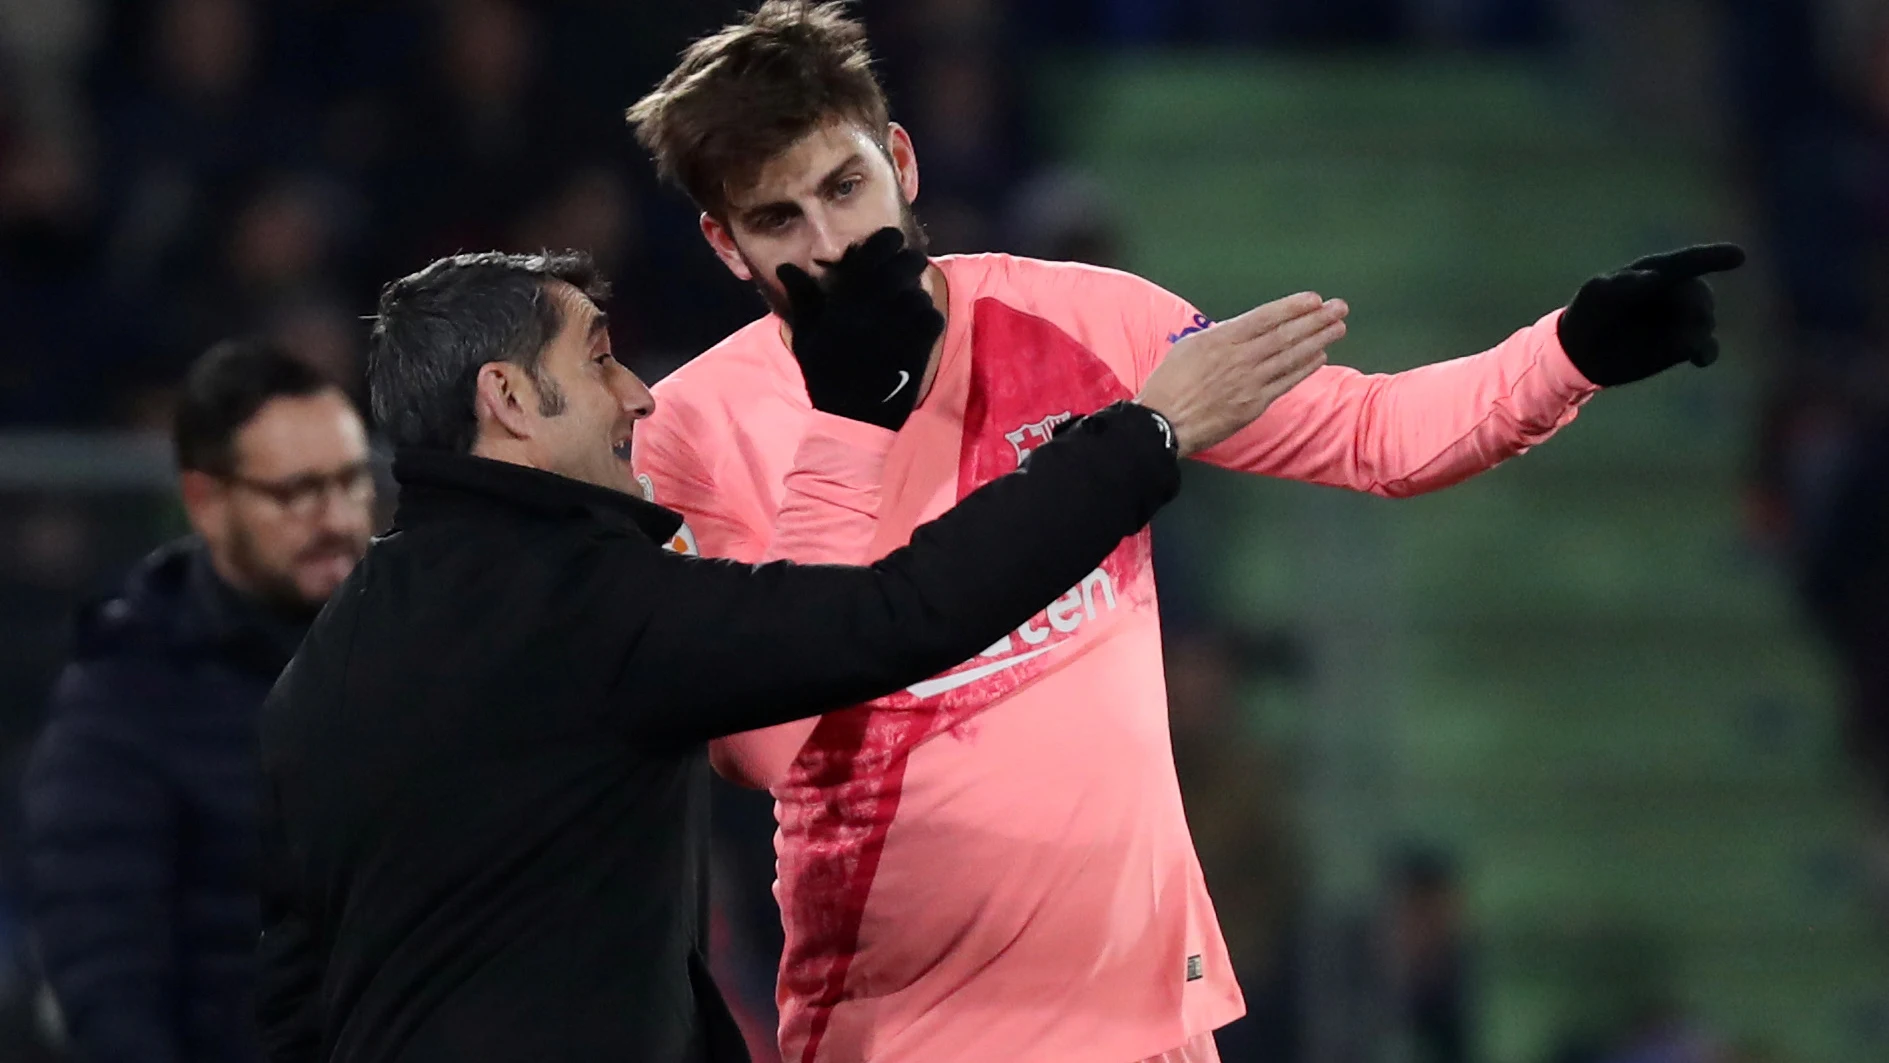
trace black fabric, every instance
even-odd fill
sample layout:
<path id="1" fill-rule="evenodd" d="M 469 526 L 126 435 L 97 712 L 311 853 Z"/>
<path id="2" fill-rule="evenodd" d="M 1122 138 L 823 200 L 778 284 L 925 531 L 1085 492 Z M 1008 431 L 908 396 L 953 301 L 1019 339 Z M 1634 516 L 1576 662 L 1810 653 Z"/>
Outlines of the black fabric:
<path id="1" fill-rule="evenodd" d="M 217 577 L 202 544 L 186 539 L 155 552 L 132 573 L 120 594 L 85 608 L 77 624 L 75 656 L 56 687 L 47 726 L 35 747 L 24 790 L 33 924 L 44 965 L 61 1006 L 79 1059 L 95 1063 L 237 1062 L 261 1059 L 254 1021 L 254 945 L 261 926 L 256 899 L 256 733 L 259 708 L 307 626 L 274 614 L 231 589 Z"/>
<path id="2" fill-rule="evenodd" d="M 1698 245 L 1637 260 L 1622 270 L 1597 276 L 1585 283 L 1562 315 L 1557 335 L 1571 362 L 1591 384 L 1607 387 L 1638 381 L 1685 361 L 1704 368 L 1718 359 L 1713 295 L 1703 275 L 1737 269 L 1745 260 L 1745 252 L 1734 244 Z"/>
<path id="3" fill-rule="evenodd" d="M 984 487 L 872 568 L 745 564 L 680 556 L 661 549 L 677 518 L 651 503 L 515 466 L 444 454 L 403 454 L 395 462 L 403 493 L 397 519 L 330 603 L 264 708 L 262 740 L 266 818 L 262 1019 L 273 1060 L 556 1062 L 741 1059 L 740 1039 L 705 971 L 706 739 L 787 721 L 886 694 L 969 658 L 1087 574 L 1178 489 L 1178 466 L 1148 412 L 1123 403 L 1032 453 L 1024 469 Z"/>
<path id="4" fill-rule="evenodd" d="M 886 227 L 846 251 L 819 282 L 790 263 L 776 271 L 789 297 L 793 352 L 802 371 L 811 404 L 817 410 L 897 431 L 916 404 L 931 351 L 945 328 L 945 319 L 920 283 L 929 262 L 921 251 L 905 246 L 902 230 Z"/>

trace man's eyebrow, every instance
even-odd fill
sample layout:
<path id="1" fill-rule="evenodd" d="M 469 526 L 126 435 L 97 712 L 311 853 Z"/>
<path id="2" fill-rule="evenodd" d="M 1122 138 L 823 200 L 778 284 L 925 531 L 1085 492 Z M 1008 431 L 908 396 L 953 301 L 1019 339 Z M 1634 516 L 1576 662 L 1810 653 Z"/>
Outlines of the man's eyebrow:
<path id="1" fill-rule="evenodd" d="M 778 213 L 789 215 L 799 213 L 799 207 L 790 201 L 779 200 L 756 204 L 738 209 L 738 213 L 747 223 L 752 224 L 769 214 Z"/>
<path id="2" fill-rule="evenodd" d="M 602 311 L 596 311 L 592 317 L 588 329 L 588 336 L 593 339 L 608 327 L 608 314 Z"/>
<path id="3" fill-rule="evenodd" d="M 820 181 L 820 187 L 824 189 L 838 182 L 845 171 L 859 166 L 865 161 L 862 153 L 856 151 L 830 170 Z"/>
<path id="4" fill-rule="evenodd" d="M 799 212 L 799 206 L 790 200 L 776 200 L 735 208 L 735 212 L 750 222 L 770 212 Z M 856 151 L 826 173 L 820 180 L 817 187 L 825 190 L 840 180 L 845 171 L 858 167 L 865 161 L 863 153 Z"/>

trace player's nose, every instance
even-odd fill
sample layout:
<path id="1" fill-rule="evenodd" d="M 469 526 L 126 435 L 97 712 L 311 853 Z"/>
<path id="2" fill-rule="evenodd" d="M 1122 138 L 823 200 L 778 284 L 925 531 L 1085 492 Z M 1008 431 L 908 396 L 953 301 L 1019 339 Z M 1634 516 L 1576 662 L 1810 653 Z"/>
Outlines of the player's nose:
<path id="1" fill-rule="evenodd" d="M 811 271 L 817 277 L 829 266 L 838 261 L 845 253 L 849 245 L 846 236 L 827 220 L 815 218 L 812 225 L 813 241 L 810 250 L 816 269 Z"/>

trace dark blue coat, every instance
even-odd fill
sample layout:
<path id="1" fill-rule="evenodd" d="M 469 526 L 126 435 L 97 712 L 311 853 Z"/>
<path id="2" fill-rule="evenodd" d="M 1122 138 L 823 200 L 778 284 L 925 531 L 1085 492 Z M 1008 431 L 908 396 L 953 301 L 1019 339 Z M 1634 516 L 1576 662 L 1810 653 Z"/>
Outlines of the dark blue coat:
<path id="1" fill-rule="evenodd" d="M 187 539 L 156 551 L 133 572 L 121 594 L 85 609 L 79 618 L 74 658 L 61 677 L 26 778 L 25 795 L 32 915 L 38 946 L 79 1058 L 90 1063 L 231 1063 L 261 1059 L 253 1016 L 255 949 L 260 927 L 256 869 L 258 826 L 257 720 L 259 707 L 306 629 L 242 598 L 216 577 L 202 544 Z"/>

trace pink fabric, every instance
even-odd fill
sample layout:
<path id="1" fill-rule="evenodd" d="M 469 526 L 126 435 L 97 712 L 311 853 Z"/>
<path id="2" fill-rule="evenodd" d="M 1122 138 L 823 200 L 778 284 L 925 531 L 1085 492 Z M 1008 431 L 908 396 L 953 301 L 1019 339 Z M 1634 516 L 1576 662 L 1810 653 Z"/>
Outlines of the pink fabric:
<path id="1" fill-rule="evenodd" d="M 772 539 L 760 560 L 790 559 L 803 563 L 861 564 L 863 545 L 873 534 L 879 503 L 879 486 L 886 452 L 895 435 L 887 429 L 809 410 L 806 433 L 782 482 L 782 501 Z M 763 789 L 784 778 L 791 763 L 819 722 L 807 719 L 748 734 L 738 741 L 712 743 L 711 762 L 721 775 L 744 785 Z"/>
<path id="2" fill-rule="evenodd" d="M 1182 1047 L 1147 1058 L 1141 1063 L 1221 1063 L 1212 1033 L 1203 1033 L 1193 1038 Z"/>
<path id="3" fill-rule="evenodd" d="M 717 765 L 777 797 L 777 884 L 787 941 L 779 987 L 783 1057 L 792 1062 L 1142 1059 L 1194 1040 L 1244 1012 L 1188 834 L 1170 752 L 1155 593 L 1146 531 L 1036 617 L 964 665 L 867 706 L 714 744 Z M 1209 324 L 1184 302 L 1138 277 L 1089 267 L 988 255 L 937 259 L 947 281 L 949 319 L 936 383 L 896 436 L 813 413 L 774 317 L 751 324 L 659 384 L 657 413 L 637 433 L 635 462 L 659 501 L 685 514 L 691 539 L 705 555 L 859 563 L 881 556 L 977 486 L 1012 469 L 1060 420 L 1133 395 L 1174 341 Z M 1247 471 L 1400 496 L 1452 484 L 1546 439 L 1594 392 L 1559 351 L 1552 314 L 1482 355 L 1384 377 L 1327 366 L 1274 405 L 1256 424 L 1201 457 Z"/>

